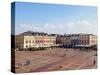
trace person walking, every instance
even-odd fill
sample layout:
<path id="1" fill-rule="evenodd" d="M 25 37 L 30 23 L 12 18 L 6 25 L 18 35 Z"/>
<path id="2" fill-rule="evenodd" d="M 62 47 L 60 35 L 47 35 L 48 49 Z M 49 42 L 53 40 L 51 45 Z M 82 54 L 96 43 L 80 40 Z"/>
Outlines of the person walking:
<path id="1" fill-rule="evenodd" d="M 95 59 L 93 62 L 93 65 L 97 64 L 96 63 Z"/>

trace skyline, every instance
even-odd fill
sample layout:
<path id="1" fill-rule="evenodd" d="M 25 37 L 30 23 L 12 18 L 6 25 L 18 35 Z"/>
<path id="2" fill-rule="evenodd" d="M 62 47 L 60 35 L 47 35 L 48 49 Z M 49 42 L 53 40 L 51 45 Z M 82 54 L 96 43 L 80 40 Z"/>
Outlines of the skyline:
<path id="1" fill-rule="evenodd" d="M 35 3 L 25 2 L 16 2 L 15 5 L 15 34 L 17 34 L 28 31 L 45 32 L 50 34 L 51 33 L 61 34 L 68 33 L 89 33 L 97 35 L 97 7 L 91 6 L 87 6 L 71 5 L 54 4 Z"/>

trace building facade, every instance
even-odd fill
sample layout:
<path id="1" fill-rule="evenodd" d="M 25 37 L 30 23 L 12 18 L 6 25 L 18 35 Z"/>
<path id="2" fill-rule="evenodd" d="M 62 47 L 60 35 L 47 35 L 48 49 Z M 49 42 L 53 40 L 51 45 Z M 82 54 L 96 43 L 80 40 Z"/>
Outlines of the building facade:
<path id="1" fill-rule="evenodd" d="M 62 37 L 62 45 L 65 47 L 90 47 L 96 45 L 97 45 L 97 37 L 95 35 L 91 34 L 70 34 L 68 35 L 69 34 L 65 35 Z"/>
<path id="2" fill-rule="evenodd" d="M 54 46 L 67 47 L 69 48 L 70 46 L 70 48 L 75 47 L 90 47 L 96 45 L 97 45 L 97 37 L 95 35 L 91 34 L 70 34 L 60 35 L 56 34 L 48 35 L 47 33 L 39 32 L 35 32 L 27 31 L 29 32 L 25 32 L 21 34 L 15 36 L 15 48 L 19 48 L 23 49 L 23 48 L 38 47 L 36 48 L 41 47 L 50 47 Z"/>
<path id="3" fill-rule="evenodd" d="M 55 45 L 56 44 L 56 40 L 55 36 L 51 36 L 46 33 L 32 32 L 26 32 L 21 34 L 16 36 L 15 39 L 15 47 L 17 48 L 21 48 L 21 49 L 25 48 L 36 47 L 50 47 Z"/>

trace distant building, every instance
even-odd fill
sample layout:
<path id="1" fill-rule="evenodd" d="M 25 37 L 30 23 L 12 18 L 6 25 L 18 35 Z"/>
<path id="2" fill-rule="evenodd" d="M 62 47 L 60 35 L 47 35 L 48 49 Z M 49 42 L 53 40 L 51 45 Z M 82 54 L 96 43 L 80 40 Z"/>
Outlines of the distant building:
<path id="1" fill-rule="evenodd" d="M 77 46 L 90 47 L 96 45 L 97 45 L 97 39 L 96 35 L 90 34 L 79 34 L 79 44 Z"/>
<path id="2" fill-rule="evenodd" d="M 23 33 L 15 36 L 15 44 L 16 48 L 23 48 L 21 49 L 25 48 L 36 47 L 50 47 L 55 45 L 56 44 L 56 40 L 55 36 L 51 36 L 46 33 L 38 32 L 33 32 L 30 31 Z"/>
<path id="3" fill-rule="evenodd" d="M 58 46 L 62 46 L 62 35 L 57 35 L 56 38 L 56 43 Z"/>
<path id="4" fill-rule="evenodd" d="M 71 39 L 69 35 L 65 35 L 61 38 L 62 42 L 62 46 L 65 47 L 71 47 Z"/>
<path id="5" fill-rule="evenodd" d="M 91 34 L 68 34 L 70 35 L 67 34 L 63 36 L 62 39 L 62 45 L 65 47 L 90 47 L 96 45 L 97 45 L 97 37 L 95 35 Z"/>
<path id="6" fill-rule="evenodd" d="M 21 34 L 15 36 L 15 48 L 19 48 L 23 49 L 23 48 L 38 47 L 50 47 L 54 46 L 69 47 L 90 47 L 96 45 L 97 45 L 97 37 L 95 35 L 91 34 L 67 34 L 63 35 L 57 34 L 49 34 L 41 32 L 35 32 L 27 31 L 29 32 L 25 32 Z"/>

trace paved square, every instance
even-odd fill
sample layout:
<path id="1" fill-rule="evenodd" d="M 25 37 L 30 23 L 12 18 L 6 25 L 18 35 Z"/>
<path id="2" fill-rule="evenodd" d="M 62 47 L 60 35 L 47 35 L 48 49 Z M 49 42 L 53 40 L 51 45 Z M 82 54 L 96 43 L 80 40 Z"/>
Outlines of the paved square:
<path id="1" fill-rule="evenodd" d="M 54 49 L 50 49 L 41 51 L 16 51 L 15 54 L 15 70 L 17 73 L 30 72 L 42 72 L 51 71 L 64 70 L 68 71 L 66 70 L 71 70 L 86 69 L 92 69 L 97 67 L 96 60 L 97 62 L 97 55 L 96 57 L 97 52 L 96 51 L 88 50 L 90 49 L 84 50 L 76 49 L 56 48 L 52 48 Z"/>

